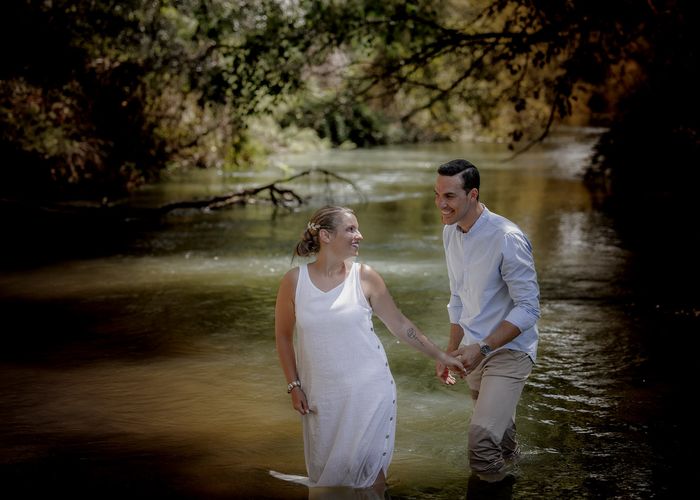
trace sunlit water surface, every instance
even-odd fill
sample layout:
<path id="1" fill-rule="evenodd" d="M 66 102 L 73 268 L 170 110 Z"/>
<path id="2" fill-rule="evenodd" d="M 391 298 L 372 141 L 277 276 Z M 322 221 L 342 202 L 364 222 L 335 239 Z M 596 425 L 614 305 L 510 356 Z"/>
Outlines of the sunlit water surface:
<path id="1" fill-rule="evenodd" d="M 464 382 L 448 389 L 433 377 L 433 362 L 395 340 L 376 318 L 374 323 L 387 351 L 399 396 L 396 448 L 388 479 L 390 498 L 663 498 L 670 492 L 675 405 L 649 347 L 649 326 L 642 320 L 626 275 L 630 255 L 607 217 L 593 208 L 579 177 L 594 137 L 581 129 L 557 135 L 547 143 L 509 162 L 505 147 L 486 144 L 443 144 L 328 152 L 276 158 L 268 171 L 242 175 L 204 172 L 143 191 L 134 202 L 145 205 L 224 192 L 259 185 L 310 167 L 327 169 L 354 182 L 360 193 L 340 180 L 331 180 L 330 194 L 320 174 L 288 185 L 311 198 L 311 204 L 291 213 L 261 204 L 211 213 L 179 212 L 150 227 L 138 226 L 112 251 L 4 273 L 0 278 L 0 303 L 7 346 L 0 360 L 0 464 L 4 483 L 31 495 L 57 492 L 99 498 L 147 495 L 176 498 L 307 498 L 306 488 L 270 477 L 269 470 L 304 475 L 300 417 L 292 410 L 274 348 L 273 310 L 278 279 L 292 266 L 291 251 L 313 208 L 327 201 L 349 205 L 356 210 L 364 237 L 360 259 L 381 272 L 400 308 L 440 346 L 448 342 L 447 281 L 441 243 L 441 228 L 432 193 L 436 165 L 453 158 L 466 157 L 482 170 L 481 200 L 493 211 L 515 220 L 532 239 L 541 287 L 540 356 L 519 405 L 518 426 L 524 453 L 514 482 L 489 491 L 470 481 L 466 453 L 466 427 L 472 408 Z"/>

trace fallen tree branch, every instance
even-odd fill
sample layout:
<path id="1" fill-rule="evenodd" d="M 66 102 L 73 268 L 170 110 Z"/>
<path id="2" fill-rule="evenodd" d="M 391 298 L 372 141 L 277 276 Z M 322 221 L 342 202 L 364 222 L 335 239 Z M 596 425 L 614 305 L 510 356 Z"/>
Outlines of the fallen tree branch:
<path id="1" fill-rule="evenodd" d="M 216 210 L 236 205 L 244 205 L 254 203 L 261 200 L 270 202 L 276 206 L 291 209 L 301 206 L 307 201 L 300 195 L 291 189 L 280 187 L 279 184 L 286 183 L 314 173 L 324 174 L 327 185 L 330 178 L 334 178 L 350 185 L 360 196 L 364 198 L 361 191 L 354 182 L 344 177 L 324 169 L 313 169 L 306 170 L 286 178 L 276 180 L 266 185 L 199 200 L 189 200 L 169 203 L 160 207 L 158 211 L 166 213 L 178 209 L 189 209 Z M 268 198 L 260 198 L 266 191 Z"/>
<path id="2" fill-rule="evenodd" d="M 324 176 L 326 189 L 330 189 L 330 179 L 336 179 L 351 186 L 364 201 L 364 196 L 358 187 L 349 179 L 324 169 L 309 169 L 286 178 L 277 180 L 265 185 L 198 200 L 177 201 L 153 208 L 136 207 L 121 203 L 113 204 L 104 199 L 101 203 L 50 202 L 22 199 L 13 199 L 0 196 L 0 221 L 4 218 L 15 222 L 25 220 L 28 227 L 43 221 L 53 227 L 58 227 L 65 224 L 83 227 L 110 227 L 110 223 L 145 221 L 157 219 L 177 209 L 188 210 L 217 210 L 238 205 L 241 206 L 262 201 L 291 210 L 306 203 L 310 197 L 305 198 L 293 190 L 280 185 L 318 172 Z"/>

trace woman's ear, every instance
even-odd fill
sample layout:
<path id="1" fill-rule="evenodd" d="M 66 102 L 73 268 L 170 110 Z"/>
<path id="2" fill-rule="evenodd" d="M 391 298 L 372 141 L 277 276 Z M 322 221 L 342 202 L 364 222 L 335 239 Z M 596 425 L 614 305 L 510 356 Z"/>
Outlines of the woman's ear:
<path id="1" fill-rule="evenodd" d="M 326 229 L 320 229 L 318 235 L 319 233 L 319 240 L 324 242 L 325 243 L 329 243 L 331 240 L 331 233 Z"/>

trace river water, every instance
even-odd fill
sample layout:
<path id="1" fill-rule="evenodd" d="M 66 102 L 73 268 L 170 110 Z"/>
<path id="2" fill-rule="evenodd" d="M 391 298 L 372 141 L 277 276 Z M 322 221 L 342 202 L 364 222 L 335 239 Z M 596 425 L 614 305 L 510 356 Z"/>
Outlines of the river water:
<path id="1" fill-rule="evenodd" d="M 381 272 L 400 308 L 439 345 L 446 345 L 448 292 L 438 213 L 432 202 L 436 166 L 457 156 L 471 159 L 482 171 L 481 199 L 490 209 L 517 222 L 532 240 L 541 288 L 541 338 L 538 361 L 518 407 L 518 423 L 524 454 L 514 481 L 486 491 L 469 477 L 465 435 L 472 406 L 464 382 L 445 388 L 433 375 L 432 361 L 394 339 L 377 318 L 374 324 L 387 352 L 398 389 L 398 420 L 395 456 L 389 471 L 387 495 L 394 499 L 509 498 L 667 498 L 674 490 L 679 437 L 680 391 L 672 385 L 674 374 L 655 340 L 675 324 L 697 324 L 695 312 L 652 295 L 643 260 L 617 224 L 594 206 L 579 178 L 596 132 L 578 129 L 559 132 L 542 145 L 510 161 L 505 146 L 490 144 L 432 144 L 277 156 L 268 170 L 251 173 L 199 172 L 141 190 L 132 203 L 145 206 L 256 186 L 307 168 L 323 168 L 353 181 L 360 192 L 339 180 L 315 174 L 287 185 L 310 198 L 308 204 L 293 212 L 259 204 L 213 212 L 181 211 L 147 223 L 136 221 L 48 230 L 31 238 L 32 251 L 11 253 L 0 277 L 0 293 L 4 346 L 0 362 L 0 467 L 4 487 L 19 499 L 64 493 L 73 497 L 115 498 L 150 496 L 166 498 L 308 498 L 306 488 L 271 477 L 269 470 L 304 475 L 300 417 L 292 410 L 274 348 L 273 311 L 278 280 L 291 267 L 291 251 L 312 210 L 325 202 L 347 204 L 356 210 L 364 238 L 359 258 Z"/>

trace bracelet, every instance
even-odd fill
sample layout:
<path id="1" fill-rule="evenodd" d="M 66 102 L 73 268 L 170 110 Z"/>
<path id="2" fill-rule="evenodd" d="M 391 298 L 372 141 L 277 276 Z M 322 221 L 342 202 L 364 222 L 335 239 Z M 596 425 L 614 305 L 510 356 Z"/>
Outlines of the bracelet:
<path id="1" fill-rule="evenodd" d="M 299 380 L 295 380 L 288 384 L 287 388 L 287 392 L 288 394 L 296 387 L 302 388 L 301 387 L 301 383 Z"/>

